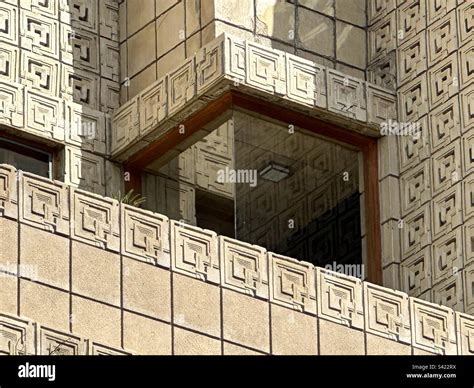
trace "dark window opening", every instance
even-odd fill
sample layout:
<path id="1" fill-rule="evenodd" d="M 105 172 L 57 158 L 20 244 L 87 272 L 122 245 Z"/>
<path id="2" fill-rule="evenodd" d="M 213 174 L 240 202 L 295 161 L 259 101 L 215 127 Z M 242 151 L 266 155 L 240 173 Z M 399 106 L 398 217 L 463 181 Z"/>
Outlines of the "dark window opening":
<path id="1" fill-rule="evenodd" d="M 196 218 L 197 226 L 215 231 L 217 234 L 229 237 L 235 237 L 234 224 L 234 202 L 230 199 L 202 190 L 196 189 Z"/>
<path id="2" fill-rule="evenodd" d="M 8 139 L 0 138 L 0 163 L 12 165 L 19 170 L 31 173 L 45 177 L 51 178 L 52 154 Z"/>

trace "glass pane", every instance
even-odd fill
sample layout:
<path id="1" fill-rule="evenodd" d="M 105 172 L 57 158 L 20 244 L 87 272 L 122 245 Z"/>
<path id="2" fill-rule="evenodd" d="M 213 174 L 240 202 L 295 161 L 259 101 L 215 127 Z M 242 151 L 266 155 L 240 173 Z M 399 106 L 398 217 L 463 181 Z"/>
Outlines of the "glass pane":
<path id="1" fill-rule="evenodd" d="M 360 194 L 359 189 L 358 152 L 293 127 L 260 119 L 237 111 L 234 116 L 235 140 L 235 166 L 241 180 L 236 186 L 236 238 L 265 247 L 274 252 L 309 261 L 320 266 L 336 263 L 361 264 Z M 245 182 L 246 175 L 252 178 Z"/>
<path id="2" fill-rule="evenodd" d="M 0 163 L 9 164 L 14 166 L 19 170 L 31 173 L 45 177 L 50 177 L 50 155 L 41 151 L 36 150 L 8 140 L 0 139 Z"/>
<path id="3" fill-rule="evenodd" d="M 241 112 L 235 111 L 232 119 L 215 130 L 164 165 L 158 161 L 150 166 L 144 178 L 144 194 L 147 198 L 146 208 L 166 214 L 171 218 L 212 230 L 220 234 L 265 247 L 270 251 L 310 262 L 320 266 L 339 264 L 362 264 L 359 177 L 359 152 L 337 143 L 304 130 Z"/>

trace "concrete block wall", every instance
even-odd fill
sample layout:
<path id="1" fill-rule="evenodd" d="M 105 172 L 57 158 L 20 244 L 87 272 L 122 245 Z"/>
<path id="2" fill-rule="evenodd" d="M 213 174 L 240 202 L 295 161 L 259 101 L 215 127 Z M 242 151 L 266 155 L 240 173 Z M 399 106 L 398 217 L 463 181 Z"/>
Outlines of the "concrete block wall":
<path id="1" fill-rule="evenodd" d="M 128 101 L 153 82 L 176 67 L 176 63 L 182 62 L 197 51 L 200 47 L 214 38 L 204 29 L 208 23 L 212 13 L 213 1 L 209 0 L 121 0 L 119 9 L 120 19 L 120 50 L 121 72 L 121 103 Z"/>
<path id="2" fill-rule="evenodd" d="M 203 46 L 224 32 L 229 33 L 241 38 L 258 42 L 308 59 L 358 78 L 364 79 L 367 61 L 366 16 L 366 0 L 324 0 L 242 0 L 238 1 L 218 0 L 120 0 L 120 28 L 121 100 L 122 104 L 135 96 L 147 86 L 175 68 L 176 64 L 193 55 Z"/>
<path id="3" fill-rule="evenodd" d="M 36 0 L 7 0 L 0 3 L 0 102 L 0 124 L 9 127 L 11 132 L 18 136 L 28 137 L 56 148 L 61 148 L 58 177 L 75 186 L 100 194 L 111 193 L 105 189 L 120 175 L 118 166 L 107 160 L 109 127 L 113 110 L 119 106 L 119 62 L 118 3 L 114 0 L 95 1 L 67 0 L 42 1 Z"/>
<path id="4" fill-rule="evenodd" d="M 67 185 L 17 171 L 9 165 L 0 166 L 0 354 L 165 354 L 474 354 L 474 317 L 412 297 L 402 292 L 374 285 L 266 251 L 261 248 L 219 236 L 213 232 L 170 220 L 162 215 L 119 204 L 113 200 L 76 189 Z"/>
<path id="5" fill-rule="evenodd" d="M 363 79 L 367 61 L 366 56 L 366 0 L 346 0 L 247 0 L 236 2 L 215 0 L 214 5 L 214 18 L 209 27 L 214 29 L 216 36 L 223 32 L 233 34 L 242 38 L 256 41 L 267 46 L 291 53 L 348 74 L 348 75 Z"/>
<path id="6" fill-rule="evenodd" d="M 474 3 L 469 0 L 416 0 L 408 1 L 396 0 L 369 1 L 368 17 L 369 21 L 369 53 L 368 80 L 398 92 L 398 122 L 420 127 L 421 136 L 388 136 L 379 140 L 382 198 L 382 214 L 384 284 L 404 291 L 411 295 L 451 307 L 458 311 L 474 313 L 474 291 L 472 287 L 474 268 L 474 194 L 474 143 L 473 98 L 474 94 L 473 49 L 474 35 L 473 31 Z"/>

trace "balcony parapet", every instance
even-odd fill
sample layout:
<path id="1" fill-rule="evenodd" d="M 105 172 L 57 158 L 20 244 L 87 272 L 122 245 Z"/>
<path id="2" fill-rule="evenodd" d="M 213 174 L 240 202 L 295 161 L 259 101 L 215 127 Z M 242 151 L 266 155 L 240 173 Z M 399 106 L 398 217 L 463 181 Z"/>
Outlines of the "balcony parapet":
<path id="1" fill-rule="evenodd" d="M 397 119 L 396 98 L 393 92 L 297 56 L 249 41 L 242 40 L 227 34 L 222 34 L 163 77 L 155 82 L 126 103 L 115 112 L 112 124 L 111 149 L 112 156 L 119 161 L 124 161 L 132 154 L 137 152 L 181 123 L 188 117 L 229 90 L 235 90 L 286 106 L 302 113 L 344 126 L 355 131 L 380 137 L 380 123 L 389 119 Z"/>
<path id="2" fill-rule="evenodd" d="M 474 354 L 474 317 L 454 311 L 447 307 L 411 297 L 400 291 L 382 287 L 301 261 L 269 252 L 264 248 L 222 236 L 218 236 L 215 232 L 188 225 L 180 221 L 170 220 L 166 216 L 119 203 L 115 200 L 79 190 L 62 183 L 19 171 L 8 165 L 0 165 L 0 218 L 65 237 L 75 241 L 142 262 L 212 285 L 295 311 L 302 314 L 406 345 L 414 349 L 436 354 Z M 21 330 L 31 330 L 29 322 L 22 317 Z M 4 318 L 0 314 L 0 329 L 12 327 L 4 323 Z M 0 249 L 6 248 L 7 241 L 1 241 Z"/>

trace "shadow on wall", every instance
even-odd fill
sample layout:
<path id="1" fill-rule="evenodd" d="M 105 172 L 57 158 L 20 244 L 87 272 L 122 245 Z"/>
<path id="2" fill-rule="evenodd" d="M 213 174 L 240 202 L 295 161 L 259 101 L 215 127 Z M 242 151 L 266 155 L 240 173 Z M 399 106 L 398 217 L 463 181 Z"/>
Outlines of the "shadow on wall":
<path id="1" fill-rule="evenodd" d="M 65 181 L 78 188 L 98 194 L 111 196 L 123 189 L 122 174 L 120 166 L 108 161 L 107 157 L 110 141 L 108 137 L 110 133 L 109 128 L 113 111 L 119 107 L 119 65 L 118 1 L 83 2 L 78 5 L 66 1 L 60 16 L 69 23 L 62 23 L 59 31 L 61 46 L 61 72 L 59 98 L 66 100 L 64 115 L 64 129 L 66 146 L 61 161 Z"/>

